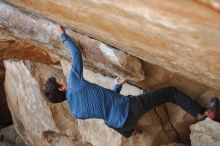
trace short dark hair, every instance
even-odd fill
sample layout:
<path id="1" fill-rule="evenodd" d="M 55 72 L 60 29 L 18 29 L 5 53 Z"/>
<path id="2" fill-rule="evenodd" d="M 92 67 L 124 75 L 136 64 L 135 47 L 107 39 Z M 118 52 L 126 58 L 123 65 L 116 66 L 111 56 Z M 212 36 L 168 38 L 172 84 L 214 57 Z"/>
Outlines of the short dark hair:
<path id="1" fill-rule="evenodd" d="M 66 92 L 60 91 L 59 90 L 60 85 L 57 82 L 55 77 L 51 77 L 46 81 L 45 86 L 44 93 L 48 100 L 53 103 L 58 103 L 64 101 L 66 98 Z"/>

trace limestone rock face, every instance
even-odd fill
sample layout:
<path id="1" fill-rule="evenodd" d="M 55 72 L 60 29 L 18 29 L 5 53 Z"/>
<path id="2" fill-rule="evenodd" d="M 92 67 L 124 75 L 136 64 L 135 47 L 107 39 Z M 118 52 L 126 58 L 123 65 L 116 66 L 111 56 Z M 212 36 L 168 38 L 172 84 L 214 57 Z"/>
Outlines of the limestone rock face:
<path id="1" fill-rule="evenodd" d="M 13 117 L 13 121 L 15 126 L 16 131 L 20 134 L 25 141 L 32 145 L 49 145 L 55 141 L 57 136 L 62 136 L 60 132 L 62 129 L 58 127 L 60 123 L 56 123 L 53 118 L 55 117 L 51 111 L 50 106 L 48 106 L 42 94 L 42 91 L 39 84 L 32 73 L 37 69 L 37 73 L 40 74 L 40 67 L 43 72 L 46 68 L 41 65 L 35 67 L 29 63 L 25 64 L 25 63 L 21 61 L 17 62 L 9 61 L 4 62 L 6 68 L 5 87 L 7 97 L 8 105 Z M 69 137 L 65 139 L 63 143 L 67 145 L 74 145 L 73 140 L 77 138 L 69 133 Z M 51 131 L 53 133 L 59 133 L 53 138 L 47 139 L 48 135 L 48 131 Z M 64 125 L 63 128 L 72 128 L 73 126 Z M 65 118 L 68 119 L 68 114 L 61 119 L 65 122 Z M 48 75 L 48 67 L 45 72 L 44 76 Z M 39 81 L 44 81 L 42 75 Z M 58 143 L 53 145 L 63 145 Z M 67 134 L 68 129 L 64 130 Z M 72 120 L 72 125 L 74 122 Z"/>
<path id="2" fill-rule="evenodd" d="M 214 88 L 218 90 L 220 87 L 220 70 L 219 66 L 220 62 L 219 55 L 220 41 L 220 15 L 216 10 L 209 8 L 202 4 L 192 0 L 186 0 L 182 1 L 178 0 L 167 1 L 161 0 L 157 1 L 151 0 L 136 1 L 122 0 L 121 1 L 115 0 L 110 1 L 106 0 L 86 0 L 82 1 L 74 0 L 62 0 L 58 1 L 50 0 L 31 0 L 27 1 L 21 0 L 6 0 L 9 2 L 21 7 L 26 10 L 37 14 L 52 20 L 70 28 L 111 45 L 137 57 L 147 62 L 159 65 L 172 72 L 174 72 L 193 80 Z"/>
<path id="3" fill-rule="evenodd" d="M 70 112 L 66 102 L 59 104 L 51 104 L 45 100 L 43 93 L 43 86 L 48 77 L 53 76 L 60 78 L 67 78 L 70 62 L 70 52 L 55 36 L 54 26 L 60 24 L 64 26 L 68 34 L 72 37 L 83 53 L 84 69 L 84 78 L 112 90 L 114 82 L 112 77 L 120 75 L 128 79 L 130 84 L 125 84 L 122 91 L 124 95 L 136 95 L 143 91 L 133 86 L 135 85 L 144 89 L 149 89 L 168 86 L 174 86 L 189 95 L 203 105 L 207 105 L 211 96 L 220 96 L 219 90 L 220 84 L 220 50 L 220 27 L 219 0 L 177 0 L 163 1 L 145 0 L 139 1 L 123 0 L 119 1 L 113 0 L 86 0 L 82 1 L 76 0 L 6 0 L 0 2 L 0 85 L 0 123 L 10 121 L 10 117 L 1 118 L 7 113 L 4 90 L 6 91 L 7 100 L 16 131 L 26 143 L 31 145 L 82 146 L 138 146 L 181 145 L 185 143 L 189 144 L 190 125 L 198 121 L 176 105 L 170 104 L 163 105 L 145 114 L 137 124 L 143 129 L 143 134 L 124 139 L 118 133 L 106 126 L 102 120 L 91 119 L 87 120 L 76 120 Z M 193 145 L 199 145 L 203 143 L 207 145 L 219 144 L 214 129 L 219 125 L 207 120 L 192 126 L 191 140 Z M 4 66 L 2 61 L 11 58 L 22 60 L 30 60 L 33 62 L 13 60 L 5 61 Z"/>
<path id="4" fill-rule="evenodd" d="M 208 5 L 218 10 L 220 10 L 220 1 L 218 0 L 199 0 L 197 1 L 203 2 L 203 3 Z"/>
<path id="5" fill-rule="evenodd" d="M 207 118 L 206 120 L 199 122 L 195 124 L 190 127 L 191 131 L 190 137 L 192 146 L 216 146 L 220 145 L 220 124 L 216 122 L 211 120 L 212 119 Z"/>
<path id="6" fill-rule="evenodd" d="M 10 34 L 14 37 L 18 39 L 23 39 L 24 41 L 18 40 L 20 41 L 3 41 L 7 38 L 2 38 L 2 43 L 0 43 L 3 58 L 7 59 L 8 58 L 27 59 L 35 61 L 40 61 L 43 63 L 55 63 L 59 61 L 59 57 L 70 58 L 70 54 L 69 52 L 58 39 L 58 36 L 55 35 L 54 28 L 56 25 L 55 23 L 39 17 L 32 14 L 28 14 L 23 12 L 18 9 L 4 3 L 0 1 L 0 25 L 2 25 L 3 30 L 8 30 Z M 82 50 L 85 60 L 85 64 L 88 68 L 111 75 L 120 75 L 126 77 L 127 79 L 139 81 L 144 79 L 143 71 L 142 66 L 140 60 L 126 53 L 105 44 L 101 42 L 79 34 L 67 29 L 68 34 L 74 39 L 77 44 Z M 42 60 L 43 56 L 48 59 Z M 26 43 L 27 41 L 33 45 L 31 45 Z M 33 56 L 29 54 L 37 54 Z"/>
<path id="7" fill-rule="evenodd" d="M 4 142 L 6 146 L 6 142 L 9 145 L 23 146 L 27 146 L 21 138 L 16 132 L 13 125 L 10 126 L 2 129 L 1 128 L 0 133 L 1 141 L 2 143 L 0 143 L 1 146 L 4 146 L 4 144 L 2 144 Z"/>
<path id="8" fill-rule="evenodd" d="M 0 61 L 5 60 L 12 58 L 14 58 L 22 60 L 31 60 L 36 62 L 40 62 L 46 64 L 56 64 L 58 63 L 58 59 L 57 56 L 50 56 L 51 54 L 41 48 L 30 44 L 21 40 L 6 40 L 8 41 L 4 41 L 0 42 L 1 50 L 0 59 L 1 57 Z"/>

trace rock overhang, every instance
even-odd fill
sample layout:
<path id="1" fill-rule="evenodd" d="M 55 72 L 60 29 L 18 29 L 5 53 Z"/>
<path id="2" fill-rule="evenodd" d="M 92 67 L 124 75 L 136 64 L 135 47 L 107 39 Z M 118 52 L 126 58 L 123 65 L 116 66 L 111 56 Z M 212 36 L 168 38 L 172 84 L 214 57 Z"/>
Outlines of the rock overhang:
<path id="1" fill-rule="evenodd" d="M 158 79 L 153 78 L 154 82 L 162 81 L 163 86 L 173 84 L 195 96 L 196 100 L 200 100 L 199 95 L 209 89 L 207 86 L 218 89 L 218 83 L 212 81 L 214 80 L 218 81 L 218 68 L 219 60 L 218 56 L 219 52 L 216 48 L 219 44 L 210 44 L 210 42 L 217 42 L 219 34 L 213 34 L 214 31 L 218 32 L 219 19 L 213 16 L 219 16 L 212 10 L 191 1 L 180 2 L 176 0 L 166 3 L 159 0 L 159 4 L 166 4 L 163 6 L 158 6 L 153 1 L 149 1 L 149 6 L 146 5 L 146 10 L 140 9 L 144 6 L 141 6 L 142 2 L 134 2 L 135 9 L 130 2 L 121 1 L 117 4 L 111 4 L 115 1 L 84 1 L 98 8 L 96 13 L 92 13 L 98 18 L 93 20 L 102 20 L 98 27 L 96 28 L 93 24 L 91 28 L 86 22 L 84 25 L 72 22 L 71 18 L 73 14 L 57 16 L 57 12 L 50 13 L 59 7 L 52 7 L 49 9 L 45 3 L 57 4 L 63 8 L 63 11 L 67 11 L 66 7 L 71 8 L 66 4 L 72 4 L 69 0 L 57 1 L 38 1 L 39 5 L 35 1 L 27 1 L 19 0 L 11 1 L 7 1 L 13 3 L 17 6 L 8 5 L 8 9 L 6 9 L 7 4 L 3 3 L 1 9 L 4 15 L 5 24 L 1 19 L 2 24 L 0 31 L 4 33 L 2 40 L 6 41 L 9 45 L 4 48 L 7 53 L 7 49 L 13 50 L 7 40 L 17 42 L 17 38 L 21 43 L 33 46 L 28 49 L 35 47 L 39 47 L 36 52 L 32 52 L 33 56 L 37 51 L 42 50 L 41 58 L 30 58 L 31 54 L 27 56 L 19 56 L 7 55 L 2 59 L 7 59 L 13 57 L 20 59 L 29 59 L 33 61 L 38 61 L 44 63 L 53 64 L 59 62 L 61 58 L 69 61 L 69 55 L 67 49 L 62 48 L 57 38 L 54 38 L 52 27 L 55 23 L 61 24 L 68 28 L 68 32 L 78 44 L 84 54 L 85 62 L 85 67 L 113 76 L 110 72 L 114 71 L 111 65 L 116 66 L 115 70 L 122 74 L 134 76 L 140 80 L 143 78 L 142 69 L 136 57 L 140 58 L 144 61 L 159 65 L 172 72 L 167 72 L 153 67 L 150 74 L 163 74 L 163 76 L 159 75 Z M 147 131 L 154 131 L 151 135 L 139 136 L 144 140 L 150 143 L 156 144 L 161 143 L 156 140 L 161 138 L 164 143 L 175 141 L 177 137 L 167 119 L 163 116 L 164 108 L 158 108 L 159 118 L 162 117 L 163 123 L 160 123 L 154 111 L 149 114 L 149 118 L 144 117 L 144 122 L 142 122 Z M 167 105 L 169 115 L 174 115 L 171 120 L 180 135 L 184 135 L 182 130 L 188 128 L 180 125 L 184 124 L 191 120 L 187 119 L 186 113 L 174 106 Z M 83 2 L 75 1 L 77 5 L 73 7 L 80 11 L 78 17 L 84 17 L 81 13 L 91 12 L 91 5 L 81 6 Z M 185 77 L 196 81 L 206 85 L 206 86 L 191 82 L 184 81 L 187 79 L 176 79 L 175 72 Z M 128 68 L 132 68 L 136 65 L 129 65 L 134 58 L 138 64 L 134 74 L 130 73 Z M 54 120 L 56 125 L 60 125 L 60 131 L 65 130 L 65 126 L 61 126 L 59 120 Z M 140 20 L 142 13 L 148 11 L 149 15 Z M 50 109 L 55 115 L 61 112 L 55 108 Z M 184 10 L 183 6 L 190 6 L 190 3 L 195 10 L 186 9 Z M 127 68 L 126 61 L 119 62 L 120 57 L 127 58 L 128 64 Z M 113 9 L 107 13 L 104 13 L 109 9 L 102 9 L 103 5 Z M 95 128 L 96 122 L 91 122 L 91 127 Z M 42 12 L 38 11 L 38 5 L 42 6 Z M 100 65 L 98 61 L 108 60 Z M 196 10 L 205 10 L 199 14 Z M 140 32 L 140 26 L 142 26 L 144 32 Z M 173 39 L 175 40 L 173 45 L 169 46 Z M 93 55 L 102 54 L 102 58 Z M 147 27 L 143 26 L 146 23 L 146 18 L 148 23 Z M 197 45 L 203 46 L 200 51 Z M 115 16 L 116 12 L 123 12 Z M 129 54 L 137 56 L 131 58 Z M 22 23 L 16 22 L 19 18 Z M 210 48 L 204 49 L 208 44 Z M 113 32 L 108 34 L 108 29 Z M 88 139 L 92 136 L 96 140 L 93 135 L 89 135 Z M 119 30 L 116 34 L 113 30 Z M 109 131 L 102 127 L 101 131 L 104 130 Z M 125 145 L 130 141 L 124 141 Z M 146 33 L 149 28 L 153 29 Z M 87 135 L 86 130 L 90 131 L 89 128 L 84 131 Z M 158 45 L 164 47 L 162 50 Z M 50 55 L 46 54 L 48 49 Z M 170 136 L 173 139 L 167 140 Z M 166 16 L 162 16 L 163 11 Z M 208 32 L 206 37 L 204 32 Z M 199 44 L 201 41 L 204 46 Z M 207 95 L 204 99 L 208 100 Z M 213 24 L 215 18 L 217 21 Z M 125 33 L 129 35 L 124 37 Z M 91 48 L 87 46 L 96 46 Z M 97 50 L 92 53 L 91 50 Z M 154 126 L 152 120 L 155 120 Z M 151 78 L 156 76 L 150 75 Z M 71 3 L 61 3 L 63 2 L 69 2 Z M 13 14 L 11 10 L 15 10 Z M 118 25 L 114 24 L 118 21 Z M 80 34 L 88 35 L 88 37 Z M 143 47 L 135 47 L 139 45 Z M 71 13 L 76 13 L 72 10 Z M 204 28 L 205 30 L 198 31 Z M 199 33 L 202 36 L 198 37 Z M 186 44 L 181 44 L 185 41 Z M 124 51 L 117 50 L 118 48 Z M 185 57 L 185 54 L 190 55 Z M 43 62 L 42 59 L 47 59 Z M 159 82 L 155 87 L 158 87 Z M 81 125 L 84 126 L 86 122 Z M 151 138 L 153 134 L 155 137 Z M 138 16 L 137 19 L 134 15 Z M 91 62 L 96 61 L 97 63 Z"/>
<path id="2" fill-rule="evenodd" d="M 137 1 L 133 2 L 125 0 L 119 2 L 117 1 L 107 1 L 103 0 L 91 1 L 73 1 L 69 0 L 55 1 L 51 0 L 43 1 L 44 0 L 36 1 L 32 0 L 28 1 L 16 0 L 8 0 L 6 1 L 20 7 L 30 12 L 51 20 L 70 28 L 76 31 L 106 43 L 122 50 L 147 62 L 158 65 L 170 71 L 181 75 L 187 78 L 201 83 L 218 90 L 220 86 L 220 66 L 219 51 L 220 45 L 219 41 L 220 37 L 220 14 L 215 10 L 209 8 L 202 4 L 192 0 L 182 1 L 175 0 L 167 2 L 162 0 L 158 1 L 147 0 L 143 1 Z"/>

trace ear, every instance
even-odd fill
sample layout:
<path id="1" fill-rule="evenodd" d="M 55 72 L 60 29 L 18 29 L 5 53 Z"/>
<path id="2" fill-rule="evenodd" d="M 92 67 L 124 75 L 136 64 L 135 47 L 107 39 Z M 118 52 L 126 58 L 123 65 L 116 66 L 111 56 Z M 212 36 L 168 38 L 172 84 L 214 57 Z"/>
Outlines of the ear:
<path id="1" fill-rule="evenodd" d="M 60 91 L 65 91 L 65 87 L 63 86 L 57 89 Z"/>

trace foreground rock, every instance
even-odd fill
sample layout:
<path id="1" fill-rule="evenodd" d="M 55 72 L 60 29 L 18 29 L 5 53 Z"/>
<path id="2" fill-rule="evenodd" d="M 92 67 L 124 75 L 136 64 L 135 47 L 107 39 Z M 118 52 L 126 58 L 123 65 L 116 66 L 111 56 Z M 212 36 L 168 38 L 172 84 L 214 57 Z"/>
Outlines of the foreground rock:
<path id="1" fill-rule="evenodd" d="M 219 146 L 220 144 L 220 124 L 217 122 L 211 120 L 211 119 L 208 118 L 205 120 L 195 124 L 190 127 L 191 131 L 190 137 L 192 146 Z"/>
<path id="2" fill-rule="evenodd" d="M 60 127 L 58 120 L 54 120 L 54 118 L 59 118 L 59 113 L 55 117 L 52 112 L 50 108 L 47 104 L 42 93 L 42 88 L 40 88 L 40 83 L 44 81 L 44 77 L 53 74 L 59 75 L 59 72 L 52 70 L 52 68 L 49 69 L 42 65 L 33 64 L 29 63 L 25 64 L 25 63 L 21 61 L 17 62 L 9 61 L 5 61 L 6 72 L 5 83 L 5 87 L 8 104 L 10 110 L 13 118 L 14 126 L 19 135 L 28 143 L 32 145 L 38 146 L 47 145 L 62 145 L 61 142 L 67 146 L 71 146 L 75 145 L 73 140 L 77 138 L 73 135 L 77 133 L 71 131 L 68 133 L 68 128 L 72 128 L 74 130 L 73 126 L 67 124 Z M 63 123 L 67 123 L 69 120 L 68 114 L 65 114 L 64 109 L 61 109 L 62 115 L 64 114 L 65 116 L 61 117 Z M 66 134 L 67 132 L 70 136 L 66 139 L 61 133 Z M 33 77 L 42 75 L 43 74 L 45 75 L 38 78 L 39 82 Z M 63 137 L 65 138 L 61 138 L 57 139 L 57 137 Z M 74 123 L 73 119 L 71 124 Z M 56 112 L 55 109 L 53 112 Z"/>
<path id="3" fill-rule="evenodd" d="M 168 1 L 160 0 L 156 1 L 152 0 L 136 1 L 131 1 L 123 0 L 119 1 L 115 0 L 110 1 L 104 0 L 97 0 L 93 1 L 87 0 L 82 1 L 72 0 L 62 0 L 58 1 L 50 0 L 31 0 L 27 1 L 17 0 L 6 0 L 32 13 L 36 13 L 36 14 L 64 25 L 90 37 L 95 38 L 117 48 L 119 48 L 130 54 L 142 59 L 144 61 L 159 65 L 172 72 L 174 72 L 218 90 L 220 87 L 220 60 L 219 55 L 220 41 L 220 15 L 217 11 L 206 6 L 198 2 L 191 0 L 186 0 L 182 1 L 176 0 Z"/>

